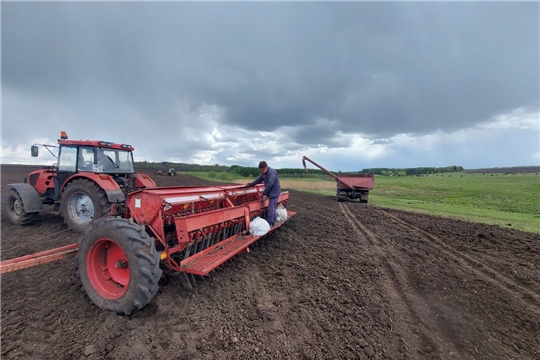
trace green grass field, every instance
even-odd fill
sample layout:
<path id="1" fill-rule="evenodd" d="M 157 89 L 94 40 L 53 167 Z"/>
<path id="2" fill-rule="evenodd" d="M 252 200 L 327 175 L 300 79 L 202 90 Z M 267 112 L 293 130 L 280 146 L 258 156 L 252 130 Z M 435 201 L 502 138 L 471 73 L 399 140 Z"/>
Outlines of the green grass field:
<path id="1" fill-rule="evenodd" d="M 375 205 L 439 215 L 460 218 L 472 221 L 498 225 L 531 232 L 540 233 L 540 176 L 533 174 L 505 175 L 458 174 L 444 175 L 433 175 L 426 177 L 376 177 L 375 184 L 376 188 L 370 193 L 370 202 Z"/>
<path id="2" fill-rule="evenodd" d="M 540 234 L 540 176 L 533 173 L 513 175 L 493 174 L 475 174 L 453 173 L 416 177 L 397 177 L 375 176 L 375 189 L 370 192 L 369 203 L 379 206 L 451 217 L 501 226 Z M 323 176 L 316 178 L 294 177 L 281 177 L 282 188 L 287 188 L 335 196 L 335 181 L 328 177 Z M 244 183 L 253 180 L 225 173 L 210 174 L 209 173 L 189 173 L 208 180 Z"/>

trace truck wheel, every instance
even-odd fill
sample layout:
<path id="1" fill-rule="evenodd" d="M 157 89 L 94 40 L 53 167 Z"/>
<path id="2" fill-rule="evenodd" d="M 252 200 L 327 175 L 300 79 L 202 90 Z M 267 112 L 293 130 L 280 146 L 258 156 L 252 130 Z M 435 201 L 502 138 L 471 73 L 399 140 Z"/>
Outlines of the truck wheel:
<path id="1" fill-rule="evenodd" d="M 340 202 L 341 200 L 340 195 L 340 191 L 338 188 L 336 191 L 336 198 L 337 202 Z"/>
<path id="2" fill-rule="evenodd" d="M 8 198 L 6 204 L 6 212 L 11 221 L 15 224 L 24 226 L 34 224 L 39 218 L 39 212 L 29 212 L 29 213 L 25 211 L 22 199 L 18 192 L 14 189 L 11 189 L 9 193 Z"/>
<path id="3" fill-rule="evenodd" d="M 78 258 L 81 281 L 88 296 L 95 305 L 101 308 L 121 314 L 129 315 L 134 311 L 140 309 L 150 302 L 157 292 L 158 284 L 162 271 L 159 266 L 160 262 L 160 257 L 155 247 L 155 240 L 145 232 L 145 227 L 134 223 L 132 219 L 114 218 L 110 217 L 97 220 L 90 225 L 88 230 L 79 241 L 79 247 Z"/>
<path id="4" fill-rule="evenodd" d="M 368 203 L 368 201 L 369 193 L 362 193 L 360 199 L 359 198 L 360 203 Z"/>
<path id="5" fill-rule="evenodd" d="M 91 221 L 109 213 L 111 206 L 104 190 L 100 188 L 97 184 L 90 180 L 84 179 L 78 179 L 67 184 L 62 195 L 61 204 L 61 213 L 64 220 L 68 227 L 79 232 L 84 232 L 88 225 Z"/>

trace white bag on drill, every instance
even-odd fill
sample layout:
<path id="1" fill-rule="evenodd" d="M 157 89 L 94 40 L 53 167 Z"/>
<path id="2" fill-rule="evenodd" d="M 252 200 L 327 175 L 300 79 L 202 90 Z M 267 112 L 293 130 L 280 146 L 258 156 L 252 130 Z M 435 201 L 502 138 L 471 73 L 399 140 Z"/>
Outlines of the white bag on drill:
<path id="1" fill-rule="evenodd" d="M 260 236 L 264 235 L 270 230 L 270 226 L 268 222 L 260 217 L 257 217 L 251 221 L 250 224 L 249 229 L 249 233 L 254 236 Z"/>
<path id="2" fill-rule="evenodd" d="M 281 203 L 277 208 L 276 211 L 276 215 L 275 220 L 278 221 L 282 221 L 287 219 L 288 213 L 287 215 L 287 211 L 285 208 Z"/>

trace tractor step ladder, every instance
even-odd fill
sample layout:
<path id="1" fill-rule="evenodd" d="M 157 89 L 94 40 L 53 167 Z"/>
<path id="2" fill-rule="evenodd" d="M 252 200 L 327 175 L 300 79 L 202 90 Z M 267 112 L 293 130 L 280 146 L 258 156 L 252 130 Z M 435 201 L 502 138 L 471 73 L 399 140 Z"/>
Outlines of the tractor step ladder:
<path id="1" fill-rule="evenodd" d="M 263 236 L 255 236 L 248 234 L 246 235 L 236 235 L 220 242 L 182 261 L 180 264 L 182 271 L 191 274 L 204 276 L 209 274 L 210 272 L 236 255 L 242 252 L 249 252 L 249 246 Z M 286 220 L 276 222 L 267 234 L 273 231 L 282 225 Z M 292 216 L 296 215 L 296 212 L 288 211 L 287 221 Z"/>

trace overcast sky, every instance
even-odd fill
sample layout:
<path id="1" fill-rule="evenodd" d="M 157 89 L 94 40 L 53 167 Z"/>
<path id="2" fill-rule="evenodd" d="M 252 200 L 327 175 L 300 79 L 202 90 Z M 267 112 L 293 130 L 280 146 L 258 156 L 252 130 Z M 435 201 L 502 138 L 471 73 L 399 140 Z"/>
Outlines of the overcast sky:
<path id="1" fill-rule="evenodd" d="M 539 2 L 342 2 L 246 3 L 142 2 L 1 2 L 2 163 L 53 164 L 55 159 L 44 150 L 37 160 L 29 156 L 32 143 L 55 144 L 62 129 L 73 139 L 104 140 L 134 145 L 136 161 L 172 161 L 188 163 L 254 166 L 262 159 L 275 168 L 300 167 L 303 154 L 332 170 L 352 171 L 372 167 L 410 167 L 460 165 L 469 168 L 503 166 L 540 165 L 539 99 L 540 77 Z"/>

